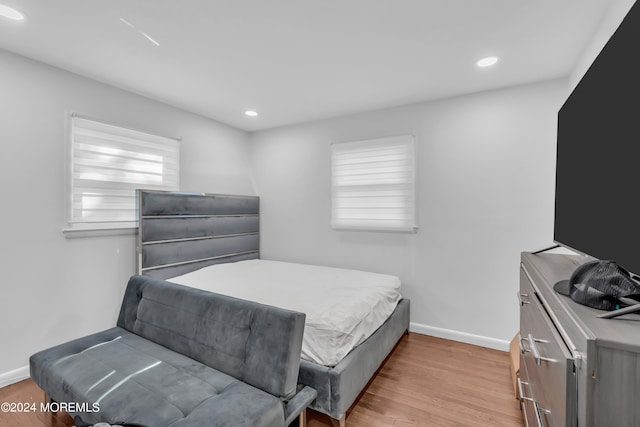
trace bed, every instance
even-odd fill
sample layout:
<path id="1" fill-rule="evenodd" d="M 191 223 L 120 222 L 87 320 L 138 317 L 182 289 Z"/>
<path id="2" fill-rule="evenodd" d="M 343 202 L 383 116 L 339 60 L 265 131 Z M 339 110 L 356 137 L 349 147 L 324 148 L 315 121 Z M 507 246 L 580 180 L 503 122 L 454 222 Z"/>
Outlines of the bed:
<path id="1" fill-rule="evenodd" d="M 307 313 L 299 382 L 317 389 L 318 396 L 310 407 L 334 418 L 341 426 L 345 426 L 345 414 L 409 326 L 409 301 L 400 297 L 400 282 L 396 277 L 352 270 L 261 260 L 259 250 L 259 198 L 254 196 L 238 196 L 138 190 L 138 273 L 186 285 Z"/>

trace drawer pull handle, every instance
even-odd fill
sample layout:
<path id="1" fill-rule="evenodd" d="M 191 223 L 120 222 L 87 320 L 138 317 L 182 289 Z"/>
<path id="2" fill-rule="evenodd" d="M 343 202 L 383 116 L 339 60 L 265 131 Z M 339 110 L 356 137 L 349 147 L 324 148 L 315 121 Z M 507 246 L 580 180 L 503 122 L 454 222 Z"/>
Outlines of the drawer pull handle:
<path id="1" fill-rule="evenodd" d="M 542 414 L 548 414 L 552 413 L 550 411 L 539 406 L 538 401 L 533 401 L 538 427 L 545 427 L 545 425 L 543 421 Z"/>
<path id="2" fill-rule="evenodd" d="M 523 384 L 528 386 L 528 382 L 521 381 L 521 379 L 517 378 L 518 389 L 520 398 L 520 401 L 534 401 L 533 399 L 524 395 L 524 391 Z"/>
<path id="3" fill-rule="evenodd" d="M 529 294 L 525 293 L 520 293 L 522 292 L 518 291 L 517 294 L 520 306 L 524 306 L 526 304 L 530 304 L 530 301 L 527 301 L 523 300 L 523 297 L 529 297 Z"/>
<path id="4" fill-rule="evenodd" d="M 550 341 L 533 338 L 535 352 L 532 348 L 528 349 L 524 347 L 524 342 L 531 343 L 530 338 L 520 338 L 519 347 L 520 347 L 520 351 L 523 355 L 528 352 L 534 353 L 534 357 L 537 365 L 541 365 L 541 361 L 544 361 L 554 363 L 558 361 L 556 359 L 544 357 L 540 356 L 539 352 L 535 344 L 536 342 L 547 343 Z"/>
<path id="5" fill-rule="evenodd" d="M 527 339 L 529 343 L 529 347 L 531 352 L 532 352 L 535 360 L 536 365 L 540 366 L 542 358 L 541 357 L 535 341 L 532 335 L 533 334 L 528 334 L 528 338 Z"/>

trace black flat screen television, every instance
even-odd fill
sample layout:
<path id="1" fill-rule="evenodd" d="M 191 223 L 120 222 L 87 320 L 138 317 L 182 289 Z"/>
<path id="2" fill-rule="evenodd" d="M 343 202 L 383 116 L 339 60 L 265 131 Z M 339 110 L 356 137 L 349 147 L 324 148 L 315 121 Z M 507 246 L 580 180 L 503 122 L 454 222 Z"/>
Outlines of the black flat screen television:
<path id="1" fill-rule="evenodd" d="M 636 3 L 569 97 L 558 113 L 558 125 L 554 239 L 557 243 L 599 259 L 612 260 L 635 274 L 640 274 L 640 5 Z"/>

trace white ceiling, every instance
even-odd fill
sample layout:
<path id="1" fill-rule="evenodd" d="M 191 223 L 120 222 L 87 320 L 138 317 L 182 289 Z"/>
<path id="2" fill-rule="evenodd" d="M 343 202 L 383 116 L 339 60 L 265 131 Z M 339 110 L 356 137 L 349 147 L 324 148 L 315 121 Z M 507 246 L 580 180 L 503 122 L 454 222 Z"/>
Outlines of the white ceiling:
<path id="1" fill-rule="evenodd" d="M 22 11 L 27 17 L 22 23 L 0 18 L 0 47 L 211 118 L 250 131 L 543 80 L 568 75 L 611 5 L 618 0 L 90 0 L 0 0 Z M 491 54 L 502 58 L 498 65 L 487 70 L 475 67 L 476 60 Z M 245 117 L 244 110 L 252 108 L 261 114 L 255 118 Z M 153 45 L 138 30 L 150 35 L 160 46 Z M 131 29 L 121 18 L 136 27 Z"/>

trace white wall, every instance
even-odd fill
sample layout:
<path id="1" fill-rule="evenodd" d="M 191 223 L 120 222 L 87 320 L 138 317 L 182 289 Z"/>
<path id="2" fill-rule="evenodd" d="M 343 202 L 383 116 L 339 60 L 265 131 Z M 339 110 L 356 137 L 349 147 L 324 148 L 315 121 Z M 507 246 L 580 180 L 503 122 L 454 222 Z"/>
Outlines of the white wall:
<path id="1" fill-rule="evenodd" d="M 571 74 L 569 80 L 570 88 L 572 91 L 589 68 L 607 42 L 614 33 L 628 12 L 637 0 L 614 0 L 611 5 L 607 13 L 603 18 L 598 30 L 596 31 L 580 57 Z"/>
<path id="2" fill-rule="evenodd" d="M 165 135 L 182 137 L 181 188 L 185 190 L 238 194 L 255 194 L 248 167 L 249 151 L 248 135 L 244 132 L 154 101 L 0 50 L 0 76 L 2 83 L 0 99 L 0 179 L 2 190 L 0 217 L 2 236 L 0 316 L 0 335 L 2 342 L 0 353 L 0 386 L 24 374 L 29 355 L 52 345 L 115 325 L 118 309 L 128 277 L 135 272 L 135 239 L 134 235 L 67 239 L 61 231 L 65 224 L 64 187 L 65 109 L 116 123 Z"/>
<path id="3" fill-rule="evenodd" d="M 481 93 L 255 133 L 251 135 L 252 168 L 261 200 L 261 249 L 263 258 L 294 261 L 362 269 L 399 275 L 403 282 L 403 294 L 410 299 L 412 328 L 418 331 L 504 349 L 518 329 L 518 308 L 516 294 L 519 284 L 519 251 L 539 249 L 552 244 L 555 167 L 556 113 L 568 93 L 565 79 Z M 356 140 L 410 133 L 416 135 L 418 144 L 419 233 L 415 235 L 368 232 L 333 231 L 330 227 L 330 146 L 332 142 Z"/>

